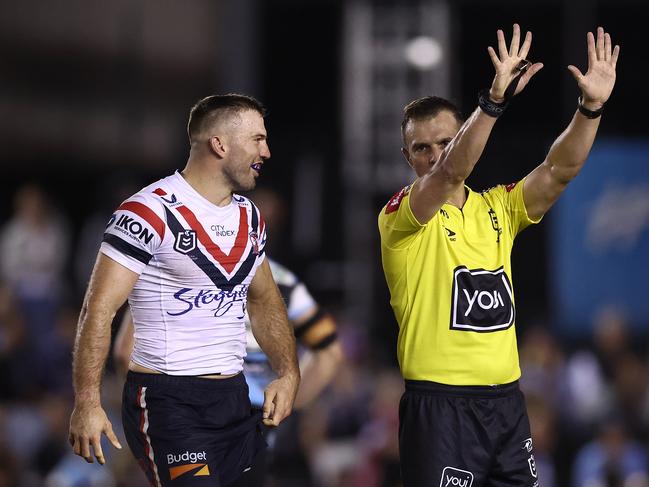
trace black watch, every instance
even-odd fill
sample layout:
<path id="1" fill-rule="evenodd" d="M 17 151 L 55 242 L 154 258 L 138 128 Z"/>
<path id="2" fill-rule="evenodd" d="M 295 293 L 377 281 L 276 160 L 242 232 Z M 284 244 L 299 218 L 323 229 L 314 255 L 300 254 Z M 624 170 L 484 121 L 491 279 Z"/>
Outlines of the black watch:
<path id="1" fill-rule="evenodd" d="M 594 111 L 588 109 L 583 106 L 583 101 L 582 96 L 579 96 L 578 101 L 578 108 L 579 112 L 589 119 L 594 119 L 600 117 L 604 109 L 604 105 L 598 109 Z"/>

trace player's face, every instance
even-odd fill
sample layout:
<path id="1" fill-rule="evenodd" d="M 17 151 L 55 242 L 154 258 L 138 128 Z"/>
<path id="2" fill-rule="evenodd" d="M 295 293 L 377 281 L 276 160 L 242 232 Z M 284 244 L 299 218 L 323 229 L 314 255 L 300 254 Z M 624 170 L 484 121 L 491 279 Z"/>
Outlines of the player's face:
<path id="1" fill-rule="evenodd" d="M 404 132 L 405 146 L 402 150 L 403 155 L 419 177 L 427 173 L 434 164 L 438 161 L 443 150 L 458 132 L 460 124 L 451 112 L 444 109 L 435 116 L 426 119 L 409 121 Z"/>
<path id="2" fill-rule="evenodd" d="M 263 117 L 257 112 L 252 109 L 239 113 L 240 120 L 234 126 L 230 140 L 230 155 L 227 163 L 224 167 L 224 171 L 232 186 L 233 191 L 246 191 L 254 189 L 256 183 L 256 179 L 260 173 L 263 163 L 271 156 L 267 141 L 267 135 Z"/>

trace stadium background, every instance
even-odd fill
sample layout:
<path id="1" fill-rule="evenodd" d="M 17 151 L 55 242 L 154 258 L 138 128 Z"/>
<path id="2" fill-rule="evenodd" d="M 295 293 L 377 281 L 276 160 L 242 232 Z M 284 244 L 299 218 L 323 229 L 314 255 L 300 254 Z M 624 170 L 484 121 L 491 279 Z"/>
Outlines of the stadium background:
<path id="1" fill-rule="evenodd" d="M 300 274 L 317 298 L 338 316 L 349 360 L 330 396 L 305 416 L 325 419 L 303 434 L 319 447 L 306 448 L 316 485 L 397 485 L 393 411 L 401 385 L 394 369 L 395 326 L 381 269 L 375 220 L 380 207 L 408 180 L 408 169 L 399 152 L 400 109 L 411 99 L 433 92 L 454 99 L 466 115 L 475 107 L 477 91 L 490 83 L 493 72 L 485 47 L 495 44 L 496 28 L 510 32 L 513 21 L 535 34 L 530 57 L 546 66 L 498 122 L 484 156 L 468 182 L 475 190 L 517 180 L 538 164 L 575 109 L 578 91 L 565 65 L 586 66 L 585 32 L 602 24 L 622 48 L 615 91 L 605 113 L 592 159 L 559 206 L 519 238 L 513 255 L 521 354 L 531 414 L 538 417 L 540 463 L 548 473 L 541 485 L 584 485 L 596 463 L 587 447 L 603 444 L 618 452 L 632 446 L 631 462 L 646 486 L 649 409 L 647 360 L 649 239 L 648 100 L 641 66 L 645 58 L 644 33 L 649 5 L 641 1 L 383 1 L 283 0 L 193 1 L 36 2 L 0 2 L 0 225 L 4 230 L 15 217 L 14 196 L 26 183 L 35 183 L 48 195 L 48 216 L 65 230 L 57 277 L 38 319 L 59 323 L 62 353 L 47 364 L 64 363 L 88 268 L 88 237 L 126 194 L 183 166 L 187 155 L 185 125 L 189 106 L 207 94 L 234 91 L 256 95 L 270 109 L 267 121 L 272 159 L 264 167 L 260 184 L 275 191 L 285 203 L 270 236 L 271 254 Z M 69 485 L 77 464 L 70 462 L 66 475 L 52 476 L 61 466 L 69 400 L 67 367 L 54 367 L 56 377 L 38 376 L 31 361 L 15 359 L 21 348 L 12 344 L 11 320 L 22 310 L 19 299 L 0 308 L 0 371 L 35 385 L 0 389 L 0 485 L 41 485 Z M 138 485 L 137 472 L 100 477 L 108 484 Z M 605 480 L 609 485 L 625 475 L 610 467 Z M 120 380 L 109 365 L 106 381 L 118 388 Z M 15 445 L 25 423 L 34 436 Z M 436 39 L 434 46 L 412 43 L 420 36 Z M 29 333 L 42 333 L 26 325 L 21 344 L 30 343 Z M 45 410 L 59 412 L 50 422 L 43 419 Z M 627 435 L 615 428 L 624 422 Z M 2 288 L 12 287 L 3 275 Z"/>

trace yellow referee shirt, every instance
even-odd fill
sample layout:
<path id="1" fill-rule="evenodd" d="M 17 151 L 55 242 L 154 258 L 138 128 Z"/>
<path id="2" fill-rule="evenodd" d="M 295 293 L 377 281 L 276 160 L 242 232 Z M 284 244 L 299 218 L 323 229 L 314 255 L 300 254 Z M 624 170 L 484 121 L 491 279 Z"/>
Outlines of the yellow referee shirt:
<path id="1" fill-rule="evenodd" d="M 468 196 L 462 209 L 446 203 L 425 226 L 418 222 L 411 210 L 408 186 L 395 195 L 382 210 L 378 220 L 381 242 L 383 268 L 391 296 L 391 304 L 399 325 L 398 358 L 404 379 L 432 381 L 452 385 L 487 385 L 508 383 L 517 380 L 520 375 L 515 329 L 515 311 L 510 258 L 514 238 L 525 227 L 534 222 L 528 217 L 523 200 L 523 181 L 516 184 L 497 186 L 479 194 L 467 188 Z"/>

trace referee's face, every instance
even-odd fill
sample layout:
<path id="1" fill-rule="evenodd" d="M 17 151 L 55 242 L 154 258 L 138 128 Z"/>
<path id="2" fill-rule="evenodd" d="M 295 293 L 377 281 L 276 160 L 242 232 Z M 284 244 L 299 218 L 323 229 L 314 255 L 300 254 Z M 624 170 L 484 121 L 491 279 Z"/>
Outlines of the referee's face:
<path id="1" fill-rule="evenodd" d="M 457 133 L 461 124 L 449 110 L 443 110 L 433 117 L 411 120 L 407 124 L 404 131 L 404 141 L 405 145 L 402 149 L 403 155 L 419 177 L 427 173 L 434 164 L 438 161 L 443 150 Z"/>

